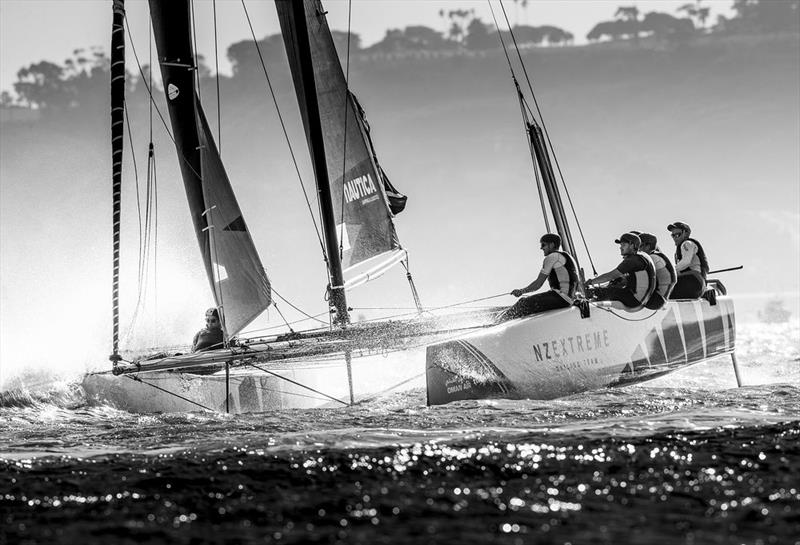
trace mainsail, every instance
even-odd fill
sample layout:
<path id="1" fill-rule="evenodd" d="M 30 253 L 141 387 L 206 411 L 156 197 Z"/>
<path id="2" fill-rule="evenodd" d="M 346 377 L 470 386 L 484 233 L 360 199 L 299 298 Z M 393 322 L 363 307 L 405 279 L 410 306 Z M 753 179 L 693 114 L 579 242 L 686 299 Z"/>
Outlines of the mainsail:
<path id="1" fill-rule="evenodd" d="M 310 135 L 308 113 L 304 107 L 306 89 L 303 84 L 296 40 L 297 25 L 306 25 L 309 38 L 317 98 L 322 126 L 325 155 L 335 218 L 336 234 L 341 247 L 342 266 L 345 272 L 368 260 L 374 265 L 369 272 L 357 275 L 359 279 L 373 278 L 404 257 L 405 251 L 401 249 L 392 219 L 387 190 L 391 191 L 393 209 L 398 213 L 405 204 L 405 198 L 391 186 L 377 162 L 362 109 L 348 89 L 344 73 L 340 63 L 320 0 L 302 0 L 306 21 L 296 20 L 296 11 L 291 8 L 292 0 L 276 0 L 280 23 L 309 145 L 313 146 Z M 350 288 L 354 282 L 349 281 L 345 285 Z"/>
<path id="2" fill-rule="evenodd" d="M 272 299 L 269 282 L 246 225 L 227 176 L 196 93 L 195 82 L 196 65 L 191 43 L 190 12 L 189 0 L 150 0 L 150 8 L 163 82 L 167 95 L 172 128 L 187 197 L 206 272 L 218 307 L 222 309 L 223 322 L 228 335 L 236 334 L 268 307 Z"/>

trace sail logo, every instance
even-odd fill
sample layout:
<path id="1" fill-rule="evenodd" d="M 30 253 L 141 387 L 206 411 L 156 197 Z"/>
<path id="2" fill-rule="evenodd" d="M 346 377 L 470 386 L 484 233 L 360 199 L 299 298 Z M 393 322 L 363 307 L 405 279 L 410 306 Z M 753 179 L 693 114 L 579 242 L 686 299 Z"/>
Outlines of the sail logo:
<path id="1" fill-rule="evenodd" d="M 168 86 L 167 93 L 169 100 L 173 100 L 179 96 L 180 92 L 179 90 L 174 84 L 170 83 Z"/>
<path id="2" fill-rule="evenodd" d="M 551 340 L 547 342 L 534 344 L 533 351 L 536 361 L 557 359 L 580 353 L 590 352 L 596 350 L 609 346 L 608 331 L 605 329 L 596 331 L 580 335 Z"/>
<path id="3" fill-rule="evenodd" d="M 348 204 L 354 201 L 377 193 L 377 189 L 370 174 L 368 174 L 361 176 L 349 181 L 345 182 L 343 187 L 345 199 Z"/>

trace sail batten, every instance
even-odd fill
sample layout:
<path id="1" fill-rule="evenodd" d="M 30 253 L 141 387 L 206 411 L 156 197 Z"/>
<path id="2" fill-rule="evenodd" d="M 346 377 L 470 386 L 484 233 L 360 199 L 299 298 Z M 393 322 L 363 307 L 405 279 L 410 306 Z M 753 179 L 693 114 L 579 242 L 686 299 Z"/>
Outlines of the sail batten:
<path id="1" fill-rule="evenodd" d="M 309 113 L 303 108 L 307 92 L 316 93 L 322 127 L 326 162 L 335 219 L 335 228 L 341 250 L 342 267 L 346 270 L 374 257 L 400 248 L 390 209 L 386 186 L 388 181 L 377 163 L 362 108 L 349 90 L 321 4 L 318 0 L 303 0 L 305 21 L 297 21 L 293 15 L 292 0 L 276 0 L 283 36 L 307 138 L 311 144 Z M 297 24 L 305 24 L 308 32 L 314 76 L 314 89 L 307 88 L 303 82 L 301 60 L 296 49 L 294 36 Z M 406 199 L 389 184 L 396 203 Z"/>
<path id="2" fill-rule="evenodd" d="M 345 281 L 344 286 L 345 290 L 350 290 L 372 280 L 377 279 L 389 270 L 395 265 L 407 258 L 407 251 L 404 249 L 395 249 L 376 256 L 351 268 L 344 271 L 349 278 Z M 372 263 L 376 262 L 365 271 L 359 272 L 363 267 Z"/>
<path id="3" fill-rule="evenodd" d="M 195 62 L 191 43 L 190 8 L 188 0 L 149 1 L 156 43 L 180 167 L 191 214 L 206 273 L 217 307 L 222 310 L 223 325 L 229 335 L 235 335 L 271 304 L 270 285 L 226 173 L 197 94 L 194 74 Z"/>

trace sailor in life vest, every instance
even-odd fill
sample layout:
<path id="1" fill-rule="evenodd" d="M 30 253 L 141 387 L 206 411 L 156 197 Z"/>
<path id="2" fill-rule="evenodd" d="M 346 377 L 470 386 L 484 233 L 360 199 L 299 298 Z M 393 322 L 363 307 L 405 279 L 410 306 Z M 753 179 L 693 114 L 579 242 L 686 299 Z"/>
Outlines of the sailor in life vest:
<path id="1" fill-rule="evenodd" d="M 558 234 L 547 233 L 540 238 L 540 247 L 545 257 L 538 277 L 530 284 L 523 288 L 513 290 L 510 294 L 516 297 L 539 290 L 547 282 L 551 290 L 521 298 L 513 305 L 498 315 L 495 321 L 500 322 L 550 310 L 571 307 L 578 283 L 577 267 L 573 258 L 569 253 L 560 250 L 561 240 Z"/>
<path id="2" fill-rule="evenodd" d="M 697 240 L 691 237 L 691 228 L 684 222 L 674 222 L 667 227 L 676 245 L 675 260 L 675 267 L 678 274 L 677 282 L 669 298 L 674 299 L 697 299 L 703 294 L 706 288 L 706 278 L 709 270 L 707 258 L 702 246 Z"/>
<path id="3" fill-rule="evenodd" d="M 217 308 L 209 308 L 205 314 L 206 327 L 198 332 L 194 337 L 191 351 L 195 352 L 224 347 L 224 334 L 222 328 L 218 310 Z"/>
<path id="4" fill-rule="evenodd" d="M 645 307 L 654 311 L 661 308 L 665 305 L 670 293 L 675 285 L 677 277 L 676 271 L 670 259 L 664 254 L 660 250 L 656 236 L 649 233 L 640 233 L 639 237 L 641 241 L 640 251 L 649 255 L 654 264 L 656 277 L 656 288 Z"/>
<path id="5" fill-rule="evenodd" d="M 623 257 L 622 262 L 614 269 L 586 282 L 586 286 L 595 286 L 594 293 L 596 300 L 619 301 L 629 308 L 638 309 L 648 302 L 656 286 L 655 268 L 652 260 L 648 254 L 639 251 L 641 241 L 638 235 L 629 232 L 624 234 L 614 241 L 620 246 L 620 253 Z M 603 284 L 610 284 L 603 287 L 598 287 Z"/>

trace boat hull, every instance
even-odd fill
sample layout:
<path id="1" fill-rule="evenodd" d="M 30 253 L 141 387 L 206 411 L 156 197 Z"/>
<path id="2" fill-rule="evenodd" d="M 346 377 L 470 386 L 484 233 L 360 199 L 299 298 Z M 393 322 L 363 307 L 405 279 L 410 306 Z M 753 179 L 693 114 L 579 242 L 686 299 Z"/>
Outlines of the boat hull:
<path id="1" fill-rule="evenodd" d="M 301 408 L 340 407 L 351 403 L 347 364 L 342 356 L 341 360 L 295 363 L 283 367 L 272 365 L 258 365 L 270 373 L 251 367 L 233 368 L 227 381 L 224 371 L 204 375 L 174 371 L 158 371 L 129 375 L 114 375 L 110 372 L 87 375 L 82 383 L 90 404 L 104 404 L 132 412 L 181 412 L 205 410 L 239 413 Z M 353 387 L 353 401 L 357 403 L 376 396 L 424 387 L 424 348 L 409 351 L 352 358 L 350 367 Z"/>
<path id="2" fill-rule="evenodd" d="M 733 352 L 735 344 L 735 320 L 733 300 L 720 296 L 713 305 L 704 299 L 688 301 L 671 301 L 658 311 L 643 309 L 632 313 L 615 303 L 603 302 L 591 306 L 591 317 L 582 318 L 578 309 L 573 307 L 511 321 L 450 341 L 434 344 L 427 348 L 426 363 L 427 403 L 434 405 L 465 399 L 508 398 L 548 399 L 608 386 L 620 385 L 649 380 L 680 368 Z"/>

